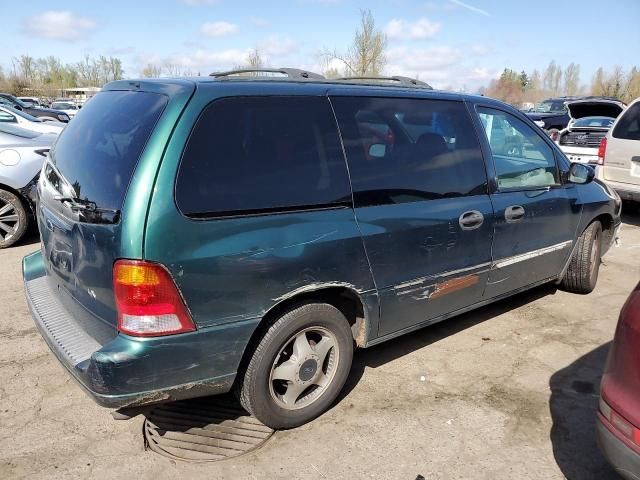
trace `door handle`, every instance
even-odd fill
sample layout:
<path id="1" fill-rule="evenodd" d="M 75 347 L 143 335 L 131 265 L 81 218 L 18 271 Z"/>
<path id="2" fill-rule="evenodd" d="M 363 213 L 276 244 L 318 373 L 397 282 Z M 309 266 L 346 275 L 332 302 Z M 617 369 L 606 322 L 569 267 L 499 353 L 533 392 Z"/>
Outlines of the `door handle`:
<path id="1" fill-rule="evenodd" d="M 483 224 L 484 220 L 483 214 L 479 211 L 475 210 L 473 210 L 462 213 L 459 218 L 459 223 L 460 227 L 464 230 L 471 230 L 479 228 Z"/>
<path id="2" fill-rule="evenodd" d="M 518 205 L 514 205 L 506 208 L 504 214 L 506 221 L 510 223 L 513 222 L 519 221 L 523 219 L 525 215 L 525 210 L 522 206 Z"/>

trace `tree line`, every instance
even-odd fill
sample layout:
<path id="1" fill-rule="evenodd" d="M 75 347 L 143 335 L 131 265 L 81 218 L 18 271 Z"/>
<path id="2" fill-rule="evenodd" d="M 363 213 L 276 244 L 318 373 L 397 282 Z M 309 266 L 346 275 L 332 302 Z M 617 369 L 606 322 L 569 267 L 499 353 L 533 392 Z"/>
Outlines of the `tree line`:
<path id="1" fill-rule="evenodd" d="M 616 66 L 610 71 L 606 71 L 601 67 L 596 70 L 588 84 L 581 83 L 580 73 L 581 69 L 580 65 L 572 62 L 564 68 L 552 60 L 544 71 L 540 72 L 536 69 L 529 73 L 524 71 L 518 72 L 508 68 L 504 69 L 499 78 L 492 80 L 487 87 L 481 89 L 480 94 L 499 99 L 518 106 L 526 102 L 538 102 L 548 97 L 590 95 L 615 97 L 627 103 L 640 96 L 640 69 L 634 66 L 626 72 L 622 66 Z"/>
<path id="2" fill-rule="evenodd" d="M 93 57 L 86 55 L 80 61 L 73 63 L 64 63 L 58 58 L 52 56 L 37 58 L 27 55 L 12 58 L 10 70 L 6 74 L 0 66 L 0 91 L 7 92 L 17 95 L 52 97 L 58 96 L 60 90 L 76 87 L 101 87 L 110 81 L 122 79 L 125 75 L 120 58 L 103 56 Z"/>
<path id="3" fill-rule="evenodd" d="M 537 102 L 549 97 L 565 95 L 595 95 L 616 97 L 627 103 L 640 96 L 640 70 L 636 66 L 627 71 L 618 65 L 610 71 L 599 68 L 587 84 L 582 82 L 580 65 L 573 62 L 564 67 L 552 60 L 544 70 L 523 71 L 519 72 L 506 67 L 498 78 L 491 80 L 487 86 L 480 88 L 478 93 L 505 101 L 517 106 L 525 102 Z M 80 62 L 63 64 L 57 57 L 34 58 L 28 55 L 13 58 L 10 71 L 5 74 L 0 67 L 0 91 L 8 91 L 15 94 L 54 96 L 53 92 L 66 88 L 80 86 L 101 86 L 110 81 L 123 78 L 124 73 L 121 60 L 112 56 L 84 57 Z M 370 10 L 361 10 L 360 21 L 350 44 L 343 50 L 326 48 L 317 54 L 324 67 L 322 73 L 328 78 L 347 76 L 375 76 L 383 74 L 387 63 L 387 37 L 383 30 L 379 29 Z M 147 64 L 139 74 L 144 77 L 185 76 L 199 74 L 183 67 L 165 62 L 161 65 Z M 253 48 L 242 63 L 233 68 L 260 68 L 268 65 L 258 48 Z"/>

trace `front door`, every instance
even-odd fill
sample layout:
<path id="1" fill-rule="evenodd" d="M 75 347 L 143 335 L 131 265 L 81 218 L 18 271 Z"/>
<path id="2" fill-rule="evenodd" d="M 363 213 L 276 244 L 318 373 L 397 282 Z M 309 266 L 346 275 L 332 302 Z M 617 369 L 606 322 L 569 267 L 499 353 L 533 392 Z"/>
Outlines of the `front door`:
<path id="1" fill-rule="evenodd" d="M 495 214 L 493 254 L 493 266 L 489 276 L 485 297 L 491 298 L 528 285 L 554 277 L 560 273 L 572 249 L 579 217 L 580 209 L 575 185 L 562 185 L 553 149 L 542 137 L 543 133 L 525 123 L 514 115 L 496 108 L 478 107 L 478 111 L 492 155 L 496 178 L 497 191 L 491 195 Z"/>
<path id="2" fill-rule="evenodd" d="M 347 156 L 353 189 L 356 215 L 380 298 L 381 318 L 378 334 L 382 336 L 423 324 L 479 301 L 484 291 L 490 265 L 493 228 L 493 210 L 487 190 L 486 173 L 479 143 L 465 105 L 460 101 L 335 96 L 331 98 L 339 124 Z"/>

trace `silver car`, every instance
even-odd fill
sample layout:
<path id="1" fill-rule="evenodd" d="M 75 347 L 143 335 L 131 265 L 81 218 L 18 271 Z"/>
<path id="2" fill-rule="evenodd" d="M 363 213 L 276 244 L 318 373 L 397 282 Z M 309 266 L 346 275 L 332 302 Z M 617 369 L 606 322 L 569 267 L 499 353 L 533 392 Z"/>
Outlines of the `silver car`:
<path id="1" fill-rule="evenodd" d="M 39 174 L 44 160 L 57 136 L 53 134 L 46 134 L 30 131 L 11 124 L 0 123 L 0 249 L 11 246 L 25 234 L 33 216 L 33 209 L 36 198 L 35 190 Z"/>

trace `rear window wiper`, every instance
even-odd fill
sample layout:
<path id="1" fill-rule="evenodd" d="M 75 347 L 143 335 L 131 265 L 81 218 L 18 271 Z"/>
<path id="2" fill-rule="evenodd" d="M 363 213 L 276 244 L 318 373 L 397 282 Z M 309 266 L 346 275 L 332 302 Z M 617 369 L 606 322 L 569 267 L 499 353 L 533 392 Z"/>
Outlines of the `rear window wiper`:
<path id="1" fill-rule="evenodd" d="M 52 197 L 56 200 L 66 204 L 72 209 L 70 210 L 97 211 L 97 206 L 95 202 L 87 201 L 83 201 L 75 197 L 71 196 L 59 195 Z"/>

